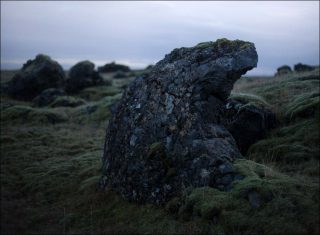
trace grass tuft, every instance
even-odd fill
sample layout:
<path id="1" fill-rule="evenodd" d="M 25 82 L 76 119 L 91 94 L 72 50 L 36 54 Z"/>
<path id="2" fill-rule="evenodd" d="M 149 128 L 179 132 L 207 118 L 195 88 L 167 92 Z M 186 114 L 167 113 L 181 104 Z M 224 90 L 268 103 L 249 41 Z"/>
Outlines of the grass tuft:
<path id="1" fill-rule="evenodd" d="M 257 95 L 245 93 L 231 93 L 230 98 L 238 101 L 245 104 L 263 107 L 268 108 L 272 106 L 268 103 L 268 101 L 267 103 L 263 97 Z"/>
<path id="2" fill-rule="evenodd" d="M 18 123 L 34 123 L 49 124 L 53 124 L 63 122 L 67 120 L 68 116 L 63 112 L 59 110 L 48 109 L 34 108 L 33 108 L 29 106 L 18 105 L 14 105 L 14 106 L 9 107 L 2 111 L 1 114 L 1 118 L 3 122 Z"/>

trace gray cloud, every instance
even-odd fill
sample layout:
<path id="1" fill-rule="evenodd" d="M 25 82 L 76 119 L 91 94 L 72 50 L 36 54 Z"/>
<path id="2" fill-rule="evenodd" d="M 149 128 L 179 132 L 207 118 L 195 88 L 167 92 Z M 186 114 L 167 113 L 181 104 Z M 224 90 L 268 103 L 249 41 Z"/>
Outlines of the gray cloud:
<path id="1" fill-rule="evenodd" d="M 126 63 L 133 67 L 140 68 L 160 60 L 167 53 L 177 47 L 192 46 L 200 42 L 213 40 L 224 37 L 231 39 L 240 39 L 255 42 L 259 56 L 258 67 L 250 74 L 273 74 L 276 68 L 283 64 L 293 65 L 298 62 L 313 64 L 319 64 L 319 2 L 278 2 L 274 1 L 268 2 L 173 2 L 169 1 L 161 2 L 121 2 L 49 2 L 1 1 L 1 68 L 18 68 L 28 59 L 32 58 L 39 53 L 45 53 L 57 60 L 67 69 L 79 60 L 89 59 L 99 65 L 115 60 L 115 61 Z"/>

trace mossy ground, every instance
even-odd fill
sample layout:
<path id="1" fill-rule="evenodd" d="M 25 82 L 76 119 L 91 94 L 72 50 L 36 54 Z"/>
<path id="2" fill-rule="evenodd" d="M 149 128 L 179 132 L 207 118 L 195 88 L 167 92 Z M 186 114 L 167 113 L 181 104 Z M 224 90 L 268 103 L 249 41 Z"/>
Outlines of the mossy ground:
<path id="1" fill-rule="evenodd" d="M 100 175 L 101 159 L 103 152 L 105 129 L 108 120 L 111 115 L 110 106 L 121 97 L 121 87 L 127 85 L 131 78 L 113 81 L 113 87 L 96 87 L 88 88 L 75 97 L 86 99 L 86 104 L 77 107 L 35 108 L 28 102 L 16 101 L 2 95 L 1 102 L 1 234 L 150 234 L 319 234 L 319 222 L 319 110 L 316 106 L 319 77 L 316 73 L 273 78 L 243 78 L 235 84 L 233 95 L 239 99 L 244 99 L 255 105 L 267 106 L 274 111 L 279 119 L 279 126 L 270 132 L 265 139 L 258 142 L 250 148 L 247 158 L 235 161 L 235 167 L 244 178 L 234 181 L 232 192 L 223 192 L 210 188 L 188 188 L 182 198 L 173 198 L 166 206 L 162 207 L 146 204 L 142 205 L 126 201 L 112 191 L 97 192 L 95 188 Z M 7 73 L 5 79 L 10 79 Z"/>
<path id="2" fill-rule="evenodd" d="M 249 78 L 242 78 L 235 84 L 234 93 L 240 92 L 260 97 L 271 106 L 267 106 L 276 114 L 279 123 L 277 128 L 271 131 L 267 134 L 266 138 L 251 146 L 247 158 L 266 164 L 275 165 L 281 171 L 294 175 L 300 174 L 305 176 L 309 176 L 318 181 L 319 173 L 319 162 L 320 120 L 319 116 L 320 108 L 320 81 L 319 68 L 314 71 L 302 73 L 295 73 L 278 77 L 268 78 L 259 78 L 255 79 Z"/>
<path id="3" fill-rule="evenodd" d="M 235 167 L 245 178 L 241 180 L 237 180 L 233 182 L 233 189 L 229 192 L 224 192 L 208 187 L 193 189 L 190 194 L 185 197 L 181 207 L 179 208 L 178 215 L 187 220 L 191 220 L 198 217 L 215 224 L 222 231 L 227 234 L 319 234 L 319 229 L 318 225 L 319 217 L 315 204 L 319 203 L 318 196 L 319 192 L 317 186 L 313 184 L 307 184 L 294 178 L 279 173 L 270 168 L 252 161 L 243 159 L 235 161 Z"/>

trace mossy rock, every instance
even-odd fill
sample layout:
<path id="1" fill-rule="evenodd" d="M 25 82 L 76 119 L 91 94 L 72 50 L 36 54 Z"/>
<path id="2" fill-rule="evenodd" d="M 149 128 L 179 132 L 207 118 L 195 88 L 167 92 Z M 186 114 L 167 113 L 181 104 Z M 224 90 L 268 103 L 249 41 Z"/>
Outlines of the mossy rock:
<path id="1" fill-rule="evenodd" d="M 49 56 L 40 54 L 36 56 L 35 60 L 29 60 L 24 64 L 22 68 L 19 72 L 15 74 L 13 78 L 8 82 L 6 92 L 12 97 L 17 99 L 26 100 L 31 100 L 38 95 L 44 90 L 50 88 L 58 88 L 63 86 L 65 82 L 65 75 L 62 67 L 56 61 L 52 60 Z"/>
<path id="2" fill-rule="evenodd" d="M 83 89 L 87 87 L 102 85 L 104 85 L 104 83 L 103 79 L 99 74 L 98 72 L 94 70 L 95 65 L 91 62 L 87 60 L 79 62 L 77 64 L 72 67 L 71 68 L 69 72 L 69 77 L 66 81 L 66 91 L 69 93 L 76 93 Z"/>

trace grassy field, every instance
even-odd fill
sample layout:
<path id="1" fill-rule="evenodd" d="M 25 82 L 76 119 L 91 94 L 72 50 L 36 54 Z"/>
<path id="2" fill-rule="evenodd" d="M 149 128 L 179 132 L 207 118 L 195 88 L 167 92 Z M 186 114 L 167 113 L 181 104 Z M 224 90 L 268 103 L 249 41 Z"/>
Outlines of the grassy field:
<path id="1" fill-rule="evenodd" d="M 273 130 L 262 140 L 251 146 L 246 158 L 235 162 L 235 166 L 246 178 L 234 181 L 232 192 L 223 192 L 210 188 L 189 188 L 181 198 L 174 198 L 163 207 L 146 204 L 129 203 L 111 191 L 97 192 L 95 187 L 99 178 L 106 126 L 111 115 L 110 107 L 115 101 L 120 99 L 123 88 L 134 78 L 120 79 L 112 79 L 112 75 L 104 75 L 105 79 L 112 81 L 113 86 L 92 87 L 84 90 L 74 97 L 84 99 L 86 104 L 76 107 L 51 107 L 35 108 L 32 103 L 13 100 L 1 93 L 1 234 L 193 234 L 319 234 L 319 125 L 320 121 L 319 106 L 319 70 L 311 72 L 279 77 L 241 78 L 235 85 L 231 95 L 237 99 L 242 99 L 254 105 L 264 106 L 276 113 L 279 123 L 277 128 Z M 12 77 L 15 72 L 1 71 L 1 85 Z"/>

